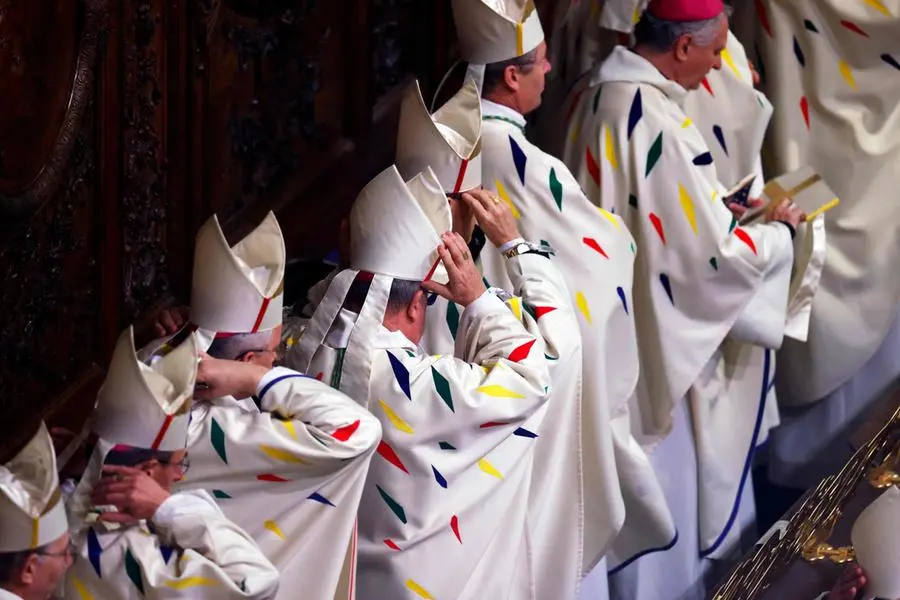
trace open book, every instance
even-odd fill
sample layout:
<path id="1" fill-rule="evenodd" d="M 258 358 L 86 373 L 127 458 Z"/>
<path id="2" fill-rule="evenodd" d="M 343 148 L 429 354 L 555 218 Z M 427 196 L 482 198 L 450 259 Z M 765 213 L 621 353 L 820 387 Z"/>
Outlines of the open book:
<path id="1" fill-rule="evenodd" d="M 762 218 L 770 206 L 781 202 L 788 197 L 810 217 L 814 218 L 829 209 L 837 205 L 839 201 L 832 190 L 812 168 L 808 166 L 780 176 L 766 183 L 761 198 L 764 202 L 762 206 L 749 210 L 740 220 L 741 225 L 752 223 Z"/>
<path id="2" fill-rule="evenodd" d="M 750 174 L 743 179 L 735 186 L 725 193 L 722 200 L 727 204 L 736 203 L 746 207 L 749 201 L 751 189 L 756 179 L 756 174 Z"/>

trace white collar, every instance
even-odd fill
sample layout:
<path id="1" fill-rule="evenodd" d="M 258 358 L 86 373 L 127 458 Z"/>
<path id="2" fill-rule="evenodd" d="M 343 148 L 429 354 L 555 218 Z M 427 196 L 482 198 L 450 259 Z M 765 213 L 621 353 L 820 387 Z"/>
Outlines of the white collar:
<path id="1" fill-rule="evenodd" d="M 594 73 L 591 78 L 591 85 L 595 85 L 610 82 L 620 82 L 650 85 L 660 90 L 665 96 L 681 107 L 688 91 L 678 83 L 666 78 L 650 61 L 629 49 L 623 46 L 617 46 L 610 55 Z"/>
<path id="2" fill-rule="evenodd" d="M 487 99 L 483 98 L 481 100 L 483 119 L 490 117 L 500 118 L 500 120 L 507 120 L 520 127 L 520 129 L 526 127 L 526 119 L 521 113 L 507 106 L 499 104 Z"/>
<path id="3" fill-rule="evenodd" d="M 0 588 L 0 600 L 21 600 L 21 597 L 3 588 Z"/>

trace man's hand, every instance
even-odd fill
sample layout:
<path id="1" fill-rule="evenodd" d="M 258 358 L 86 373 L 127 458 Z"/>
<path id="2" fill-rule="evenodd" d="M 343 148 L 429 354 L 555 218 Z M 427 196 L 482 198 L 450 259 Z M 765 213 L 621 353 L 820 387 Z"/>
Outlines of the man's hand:
<path id="1" fill-rule="evenodd" d="M 772 209 L 766 216 L 766 222 L 779 221 L 783 221 L 791 224 L 796 230 L 802 222 L 806 220 L 806 213 L 801 209 L 789 199 L 785 199 Z"/>
<path id="2" fill-rule="evenodd" d="M 442 236 L 443 244 L 438 247 L 438 253 L 448 273 L 449 279 L 447 286 L 431 281 L 423 282 L 423 287 L 429 291 L 436 293 L 449 300 L 466 307 L 480 297 L 486 290 L 480 274 L 475 265 L 465 241 L 457 233 L 446 233 Z"/>
<path id="3" fill-rule="evenodd" d="M 467 243 L 471 241 L 476 221 L 475 215 L 468 203 L 460 199 L 450 198 L 450 204 L 452 217 L 453 231 L 461 236 Z"/>
<path id="4" fill-rule="evenodd" d="M 726 197 L 726 206 L 739 221 L 750 209 L 754 209 L 762 206 L 765 202 L 759 198 L 751 198 L 747 200 L 746 206 L 738 202 L 729 202 Z"/>
<path id="5" fill-rule="evenodd" d="M 854 600 L 858 594 L 859 590 L 863 589 L 867 581 L 864 571 L 858 566 L 854 565 L 846 569 L 827 597 L 827 600 Z"/>
<path id="6" fill-rule="evenodd" d="M 131 525 L 138 521 L 152 518 L 161 504 L 171 495 L 145 472 L 134 467 L 108 465 L 103 468 L 105 475 L 93 489 L 91 498 L 94 505 L 113 505 L 121 512 L 115 513 L 104 513 L 99 516 L 99 520 L 109 522 Z"/>
<path id="7" fill-rule="evenodd" d="M 250 397 L 256 394 L 259 383 L 270 369 L 252 363 L 213 358 L 205 353 L 201 353 L 197 373 L 196 382 L 203 385 L 195 389 L 194 396 L 195 400 L 210 400 L 230 395 L 239 399 Z"/>
<path id="8" fill-rule="evenodd" d="M 761 80 L 760 75 L 756 69 L 754 63 L 748 59 L 748 65 L 751 73 L 753 86 L 755 87 L 759 85 Z"/>
<path id="9" fill-rule="evenodd" d="M 472 209 L 478 224 L 484 232 L 487 238 L 495 247 L 499 248 L 508 242 L 521 237 L 510 207 L 497 196 L 482 189 L 476 189 L 462 194 L 463 201 Z"/>
<path id="10" fill-rule="evenodd" d="M 180 330 L 188 321 L 190 309 L 186 305 L 161 309 L 154 322 L 154 329 L 157 336 L 162 337 L 173 334 Z"/>

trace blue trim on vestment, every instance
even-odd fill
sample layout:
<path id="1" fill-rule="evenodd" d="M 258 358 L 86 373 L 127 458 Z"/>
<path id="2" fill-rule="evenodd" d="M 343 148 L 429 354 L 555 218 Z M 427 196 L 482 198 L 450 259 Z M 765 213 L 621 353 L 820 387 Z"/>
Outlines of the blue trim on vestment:
<path id="1" fill-rule="evenodd" d="M 700 556 L 705 557 L 715 552 L 724 541 L 736 519 L 739 508 L 743 489 L 750 471 L 751 464 L 756 449 L 769 390 L 771 389 L 769 373 L 771 364 L 771 356 L 772 350 L 767 348 L 765 352 L 764 371 L 760 395 L 759 406 L 752 438 L 743 469 L 740 482 L 731 513 L 725 527 L 715 542 L 708 549 L 700 551 Z"/>
<path id="2" fill-rule="evenodd" d="M 263 388 L 258 395 L 259 402 L 261 403 L 266 393 L 276 384 L 287 379 L 295 378 L 299 378 L 316 379 L 308 375 L 298 373 L 294 373 L 280 376 L 267 383 Z"/>
<path id="3" fill-rule="evenodd" d="M 667 551 L 672 548 L 677 544 L 679 537 L 677 529 L 675 535 L 672 541 L 663 547 L 647 549 L 635 555 L 617 566 L 611 570 L 607 571 L 609 576 L 614 575 L 627 567 L 637 560 L 652 553 Z"/>

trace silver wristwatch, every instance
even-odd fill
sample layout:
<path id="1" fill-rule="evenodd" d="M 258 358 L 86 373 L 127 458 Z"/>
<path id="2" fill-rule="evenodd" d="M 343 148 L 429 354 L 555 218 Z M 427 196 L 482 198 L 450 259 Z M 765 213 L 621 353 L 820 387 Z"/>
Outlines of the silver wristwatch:
<path id="1" fill-rule="evenodd" d="M 536 253 L 541 251 L 539 246 L 537 246 L 528 242 L 519 242 L 503 253 L 506 258 L 510 258 L 528 253 Z"/>

